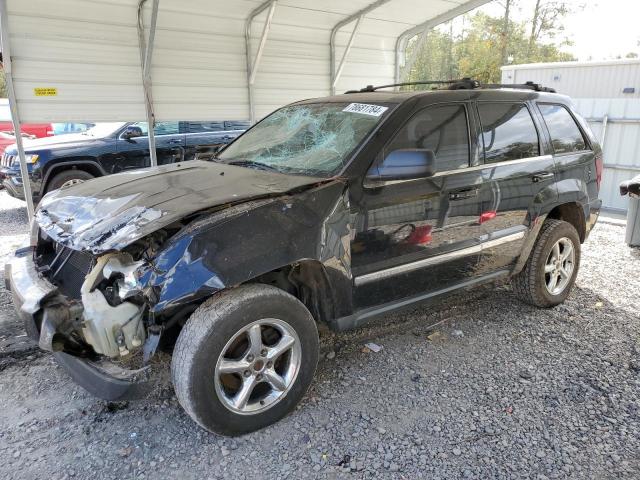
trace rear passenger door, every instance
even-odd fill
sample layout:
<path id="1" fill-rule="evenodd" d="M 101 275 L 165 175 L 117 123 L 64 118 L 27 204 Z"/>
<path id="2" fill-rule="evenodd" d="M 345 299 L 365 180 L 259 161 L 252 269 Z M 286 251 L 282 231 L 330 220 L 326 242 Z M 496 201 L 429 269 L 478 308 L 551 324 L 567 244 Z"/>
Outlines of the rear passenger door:
<path id="1" fill-rule="evenodd" d="M 482 182 L 481 171 L 469 166 L 477 164 L 477 138 L 470 136 L 470 131 L 475 131 L 474 118 L 470 113 L 468 103 L 452 103 L 429 106 L 415 113 L 396 133 L 383 149 L 373 165 L 378 165 L 389 153 L 399 150 L 431 150 L 435 157 L 435 173 L 430 177 L 375 183 L 364 182 L 363 197 L 352 200 L 352 208 L 356 209 L 353 223 L 355 230 L 351 246 L 356 308 L 360 309 L 427 293 L 443 290 L 472 277 L 479 257 L 479 243 L 482 232 L 478 222 Z"/>
<path id="2" fill-rule="evenodd" d="M 483 216 L 480 221 L 483 233 L 482 240 L 482 258 L 477 271 L 484 274 L 509 268 L 519 256 L 531 223 L 547 205 L 558 199 L 555 187 L 555 167 L 552 155 L 545 155 L 541 134 L 532 114 L 530 105 L 525 102 L 481 102 L 477 104 L 485 164 L 482 173 L 485 191 L 490 192 L 484 199 Z"/>
<path id="3" fill-rule="evenodd" d="M 538 103 L 538 107 L 542 116 L 548 132 L 557 170 L 557 185 L 561 203 L 570 202 L 586 203 L 597 198 L 598 192 L 596 177 L 595 154 L 581 129 L 575 119 L 566 106 L 560 104 L 546 103 Z M 583 179 L 585 183 L 576 187 L 576 182 Z M 576 192 L 582 192 L 582 198 L 576 195 Z"/>
<path id="4" fill-rule="evenodd" d="M 186 151 L 185 158 L 189 160 L 194 159 L 209 159 L 217 154 L 218 151 L 229 143 L 242 133 L 247 127 L 246 122 L 214 121 L 193 121 L 191 122 L 182 122 L 186 133 Z"/>

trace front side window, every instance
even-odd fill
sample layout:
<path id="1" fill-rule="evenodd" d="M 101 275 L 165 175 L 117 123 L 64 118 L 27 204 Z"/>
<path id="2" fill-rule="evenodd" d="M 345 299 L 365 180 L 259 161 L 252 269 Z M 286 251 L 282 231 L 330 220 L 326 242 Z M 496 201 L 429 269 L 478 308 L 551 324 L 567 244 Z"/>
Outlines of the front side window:
<path id="1" fill-rule="evenodd" d="M 278 110 L 260 122 L 227 147 L 217 159 L 221 162 L 288 173 L 317 176 L 332 176 L 341 170 L 346 164 L 355 150 L 373 130 L 376 125 L 389 113 L 390 108 L 383 105 L 352 103 L 314 103 L 288 106 Z"/>
<path id="2" fill-rule="evenodd" d="M 179 122 L 175 121 L 169 121 L 165 122 L 156 122 L 154 130 L 154 135 L 170 135 L 179 133 Z M 142 131 L 143 137 L 148 135 L 148 122 L 136 122 L 131 125 L 139 127 Z"/>
<path id="3" fill-rule="evenodd" d="M 396 150 L 415 149 L 433 150 L 435 158 L 435 172 L 448 171 L 468 167 L 470 154 L 468 126 L 466 111 L 464 105 L 444 105 L 429 107 L 415 114 L 398 132 L 394 138 L 385 149 L 385 156 Z"/>
<path id="4" fill-rule="evenodd" d="M 484 144 L 485 158 L 485 163 L 492 163 L 534 157 L 540 154 L 538 133 L 530 113 L 526 105 L 519 103 L 479 103 L 478 110 L 482 126 L 482 136 Z"/>
<path id="5" fill-rule="evenodd" d="M 574 119 L 564 106 L 553 104 L 538 104 L 549 131 L 555 153 L 559 154 L 583 151 L 587 149 L 587 145 L 581 132 Z"/>

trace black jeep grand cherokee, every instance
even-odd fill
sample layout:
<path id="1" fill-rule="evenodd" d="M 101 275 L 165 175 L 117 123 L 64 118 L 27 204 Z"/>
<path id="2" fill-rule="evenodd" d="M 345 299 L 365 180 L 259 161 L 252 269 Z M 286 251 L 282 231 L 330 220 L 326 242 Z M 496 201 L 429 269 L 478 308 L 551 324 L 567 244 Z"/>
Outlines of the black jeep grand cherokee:
<path id="1" fill-rule="evenodd" d="M 43 199 L 33 224 L 31 246 L 17 252 L 5 275 L 28 330 L 88 390 L 108 400 L 141 395 L 149 367 L 140 368 L 158 348 L 170 348 L 173 337 L 172 375 L 177 397 L 184 408 L 203 428 L 225 434 L 241 434 L 272 424 L 294 408 L 312 381 L 318 358 L 317 322 L 338 330 L 357 327 L 373 317 L 475 285 L 511 278 L 517 296 L 538 307 L 554 307 L 569 295 L 579 267 L 581 246 L 595 223 L 600 207 L 598 196 L 603 154 L 587 124 L 574 112 L 568 98 L 529 85 L 519 89 L 477 87 L 465 89 L 390 93 L 367 91 L 299 102 L 275 111 L 228 146 L 214 162 L 192 161 L 109 176 L 52 192 Z"/>

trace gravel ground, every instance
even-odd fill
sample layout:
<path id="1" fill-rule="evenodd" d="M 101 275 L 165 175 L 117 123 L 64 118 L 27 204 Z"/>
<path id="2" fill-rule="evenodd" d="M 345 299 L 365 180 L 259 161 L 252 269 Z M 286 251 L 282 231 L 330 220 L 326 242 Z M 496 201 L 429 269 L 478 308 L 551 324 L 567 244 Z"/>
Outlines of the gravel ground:
<path id="1" fill-rule="evenodd" d="M 600 223 L 584 247 L 583 262 L 576 288 L 566 303 L 552 310 L 540 310 L 518 303 L 507 286 L 480 289 L 437 305 L 391 316 L 369 328 L 338 335 L 323 332 L 323 354 L 313 386 L 298 409 L 276 425 L 239 438 L 225 438 L 202 431 L 180 409 L 168 379 L 168 357 L 158 359 L 158 382 L 148 400 L 126 403 L 106 403 L 93 398 L 72 383 L 48 355 L 24 348 L 20 354 L 0 350 L 0 468 L 0 476 L 6 478 L 364 478 L 640 478 L 640 342 L 638 254 L 623 243 L 624 228 Z M 2 250 L 24 230 L 24 211 L 7 205 L 5 194 L 0 192 Z M 16 334 L 16 320 L 4 291 L 0 290 L 0 339 Z M 379 353 L 363 350 L 363 344 L 372 341 L 384 347 Z"/>

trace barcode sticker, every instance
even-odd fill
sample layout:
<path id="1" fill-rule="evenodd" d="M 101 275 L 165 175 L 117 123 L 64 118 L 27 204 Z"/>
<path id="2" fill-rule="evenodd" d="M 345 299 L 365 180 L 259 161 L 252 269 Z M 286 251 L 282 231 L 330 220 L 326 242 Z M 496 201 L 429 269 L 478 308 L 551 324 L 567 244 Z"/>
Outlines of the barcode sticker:
<path id="1" fill-rule="evenodd" d="M 344 112 L 358 113 L 377 117 L 381 116 L 389 108 L 383 106 L 370 104 L 352 103 L 343 109 Z"/>

